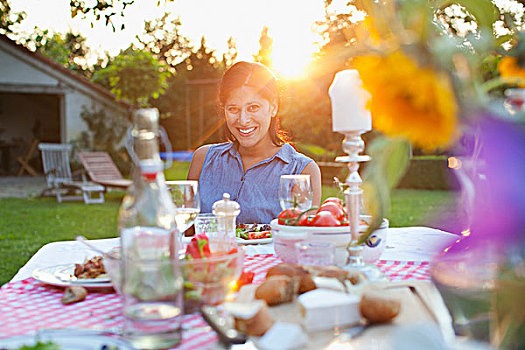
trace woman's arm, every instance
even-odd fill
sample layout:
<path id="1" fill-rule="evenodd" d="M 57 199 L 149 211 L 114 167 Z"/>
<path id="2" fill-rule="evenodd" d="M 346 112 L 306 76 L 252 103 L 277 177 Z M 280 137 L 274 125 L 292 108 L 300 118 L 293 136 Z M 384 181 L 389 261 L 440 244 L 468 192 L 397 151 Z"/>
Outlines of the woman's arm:
<path id="1" fill-rule="evenodd" d="M 321 174 L 319 166 L 313 160 L 303 170 L 302 174 L 306 174 L 310 175 L 310 179 L 313 192 L 313 197 L 312 206 L 319 206 L 321 202 L 322 187 L 321 186 Z"/>
<path id="2" fill-rule="evenodd" d="M 211 145 L 206 145 L 199 147 L 194 153 L 190 165 L 187 177 L 188 180 L 199 180 L 200 175 L 205 157 L 206 154 Z"/>

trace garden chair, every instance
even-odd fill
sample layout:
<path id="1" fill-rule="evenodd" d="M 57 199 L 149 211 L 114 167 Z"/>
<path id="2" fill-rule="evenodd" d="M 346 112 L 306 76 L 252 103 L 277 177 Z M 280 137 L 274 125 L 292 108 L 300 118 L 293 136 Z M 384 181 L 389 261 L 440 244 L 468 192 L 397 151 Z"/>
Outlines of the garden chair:
<path id="1" fill-rule="evenodd" d="M 29 163 L 30 159 L 31 160 L 39 142 L 39 140 L 35 139 L 34 138 L 28 150 L 24 156 L 22 157 L 20 156 L 16 158 L 19 164 L 20 164 L 20 168 L 17 174 L 18 177 L 22 176 L 25 170 L 27 172 L 34 177 L 38 177 L 38 173 L 33 169 Z"/>
<path id="2" fill-rule="evenodd" d="M 41 143 L 37 146 L 41 152 L 43 168 L 48 188 L 41 194 L 49 193 L 56 196 L 58 202 L 60 203 L 64 200 L 84 200 L 85 204 L 98 203 L 104 203 L 104 195 L 105 189 L 102 185 L 86 181 L 84 174 L 81 181 L 74 181 L 70 165 L 70 154 L 72 146 L 68 144 L 61 144 Z M 76 194 L 81 191 L 81 195 Z M 93 196 L 98 194 L 98 198 Z"/>
<path id="3" fill-rule="evenodd" d="M 132 184 L 132 180 L 124 179 L 110 156 L 107 152 L 78 152 L 77 155 L 88 174 L 92 182 L 108 187 L 123 189 L 125 189 Z"/>

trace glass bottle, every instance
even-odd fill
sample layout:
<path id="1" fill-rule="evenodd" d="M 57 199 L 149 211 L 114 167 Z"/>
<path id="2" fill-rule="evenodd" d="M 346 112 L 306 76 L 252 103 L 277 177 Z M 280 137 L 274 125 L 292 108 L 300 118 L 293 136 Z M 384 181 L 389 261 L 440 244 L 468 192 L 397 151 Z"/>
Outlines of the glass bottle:
<path id="1" fill-rule="evenodd" d="M 132 145 L 130 154 L 134 164 L 134 182 L 122 201 L 119 213 L 119 230 L 121 241 L 121 287 L 123 299 L 123 312 L 125 319 L 125 336 L 134 347 L 144 349 L 153 349 L 173 347 L 181 342 L 183 306 L 182 291 L 183 281 L 178 256 L 179 244 L 174 217 L 175 209 L 165 183 L 163 172 L 164 166 L 159 155 L 159 142 L 158 109 L 139 109 L 134 114 L 133 126 L 130 136 Z"/>

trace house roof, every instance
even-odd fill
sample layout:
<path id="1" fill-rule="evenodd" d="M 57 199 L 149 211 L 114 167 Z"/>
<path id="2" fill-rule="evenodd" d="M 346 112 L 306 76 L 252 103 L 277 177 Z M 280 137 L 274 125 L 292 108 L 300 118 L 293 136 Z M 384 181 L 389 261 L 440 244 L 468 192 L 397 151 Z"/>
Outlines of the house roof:
<path id="1" fill-rule="evenodd" d="M 37 52 L 33 52 L 22 45 L 17 43 L 4 35 L 0 35 L 0 40 L 10 46 L 26 55 L 28 55 L 37 60 L 72 79 L 106 97 L 113 100 L 122 106 L 129 109 L 133 106 L 125 101 L 118 101 L 113 93 L 101 86 L 92 82 L 85 77 L 66 68 L 60 64 L 45 56 Z"/>

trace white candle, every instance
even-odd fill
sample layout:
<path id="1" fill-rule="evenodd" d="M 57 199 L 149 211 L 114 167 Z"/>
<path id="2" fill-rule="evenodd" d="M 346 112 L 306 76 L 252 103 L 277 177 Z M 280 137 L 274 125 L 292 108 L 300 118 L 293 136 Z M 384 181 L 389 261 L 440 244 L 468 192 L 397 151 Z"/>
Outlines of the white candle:
<path id="1" fill-rule="evenodd" d="M 333 131 L 340 132 L 361 130 L 366 131 L 371 130 L 372 125 L 370 112 L 366 108 L 366 104 L 370 98 L 370 94 L 362 88 L 362 83 L 357 70 L 344 70 L 336 73 L 334 80 L 329 89 L 329 95 L 331 100 L 332 110 L 332 123 Z"/>

